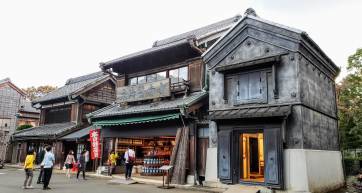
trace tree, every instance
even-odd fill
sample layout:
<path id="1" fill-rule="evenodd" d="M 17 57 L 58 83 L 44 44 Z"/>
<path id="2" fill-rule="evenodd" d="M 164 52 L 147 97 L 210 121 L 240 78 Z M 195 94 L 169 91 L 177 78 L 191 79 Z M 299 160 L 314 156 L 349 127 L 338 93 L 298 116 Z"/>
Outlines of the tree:
<path id="1" fill-rule="evenodd" d="M 347 69 L 349 70 L 349 74 L 342 80 L 341 84 L 337 87 L 338 93 L 338 102 L 339 114 L 340 132 L 341 140 L 343 149 L 353 149 L 362 148 L 362 48 L 360 48 L 352 55 L 348 59 L 348 64 Z"/>
<path id="2" fill-rule="evenodd" d="M 34 87 L 34 86 L 23 89 L 23 90 L 27 95 L 27 97 L 31 100 L 33 100 L 43 96 L 48 93 L 58 88 L 53 86 L 47 85 L 44 86 Z"/>

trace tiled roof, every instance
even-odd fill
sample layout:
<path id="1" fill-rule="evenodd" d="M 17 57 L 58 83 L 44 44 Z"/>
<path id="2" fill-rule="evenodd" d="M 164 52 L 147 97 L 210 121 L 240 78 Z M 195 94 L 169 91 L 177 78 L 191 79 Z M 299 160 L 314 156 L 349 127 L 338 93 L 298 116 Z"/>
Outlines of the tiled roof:
<path id="1" fill-rule="evenodd" d="M 32 107 L 32 106 L 31 102 L 25 99 L 26 100 L 22 100 L 20 108 L 20 111 L 32 113 L 40 113 L 40 110 L 35 109 L 37 108 Z"/>
<path id="2" fill-rule="evenodd" d="M 68 123 L 63 123 L 49 124 L 41 126 L 31 128 L 20 131 L 13 134 L 14 139 L 25 138 L 41 138 L 54 139 L 58 136 L 72 130 L 76 125 L 75 123 L 71 122 L 66 122 Z"/>
<path id="3" fill-rule="evenodd" d="M 161 40 L 156 41 L 154 44 L 155 48 L 157 46 L 161 46 L 167 44 L 168 44 L 192 37 L 198 39 L 211 35 L 215 33 L 229 29 L 232 26 L 241 18 L 241 15 L 236 15 L 236 16 L 205 26 L 194 30 L 177 35 Z"/>
<path id="4" fill-rule="evenodd" d="M 74 78 L 68 79 L 65 85 L 55 90 L 40 98 L 33 101 L 33 103 L 38 103 L 43 102 L 68 96 L 74 94 L 74 93 L 83 89 L 90 85 L 95 83 L 109 76 L 109 75 L 102 72 L 96 72 L 94 73 Z"/>
<path id="5" fill-rule="evenodd" d="M 10 78 L 4 78 L 6 79 L 1 79 L 0 82 L 0 84 L 6 82 L 11 82 Z"/>
<path id="6" fill-rule="evenodd" d="M 176 47 L 185 44 L 190 44 L 189 39 L 183 39 L 183 40 L 176 42 L 171 43 L 169 44 L 156 47 L 152 47 L 147 49 L 132 53 L 121 57 L 101 64 L 101 66 L 107 66 L 114 63 L 118 63 L 133 58 L 148 54 L 152 54 L 152 53 L 156 52 L 173 47 Z"/>
<path id="7" fill-rule="evenodd" d="M 289 105 L 268 105 L 264 106 L 254 106 L 235 108 L 231 109 L 213 110 L 209 112 L 209 117 L 211 120 L 220 119 L 229 119 L 246 118 L 250 118 L 271 117 L 279 117 L 288 116 L 291 112 L 291 106 Z"/>
<path id="8" fill-rule="evenodd" d="M 84 137 L 88 135 L 89 135 L 90 129 L 91 131 L 94 127 L 95 126 L 90 126 L 85 128 L 84 128 L 71 133 L 62 137 L 61 138 L 61 139 L 66 140 L 76 140 Z"/>
<path id="9" fill-rule="evenodd" d="M 166 101 L 155 102 L 147 104 L 137 105 L 124 107 L 120 107 L 118 104 L 114 104 L 94 112 L 90 114 L 88 114 L 88 117 L 93 118 L 98 118 L 125 115 L 143 113 L 164 111 L 177 110 L 184 106 L 186 107 L 190 106 L 195 103 L 207 96 L 209 94 L 206 92 L 197 92 L 189 95 L 189 96 Z"/>

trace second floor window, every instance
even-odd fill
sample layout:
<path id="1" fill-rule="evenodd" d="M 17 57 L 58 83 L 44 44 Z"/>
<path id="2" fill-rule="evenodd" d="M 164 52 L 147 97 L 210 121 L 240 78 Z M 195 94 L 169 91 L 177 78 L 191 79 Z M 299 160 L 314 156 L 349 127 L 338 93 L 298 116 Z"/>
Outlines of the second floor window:
<path id="1" fill-rule="evenodd" d="M 149 74 L 145 76 L 141 76 L 135 77 L 129 79 L 129 85 L 135 85 L 140 84 L 153 82 L 165 79 L 167 78 L 167 71 L 162 71 L 157 73 L 151 74 Z M 188 75 L 188 66 L 184 67 L 183 67 L 175 69 L 169 70 L 169 78 L 171 79 L 171 83 L 175 83 L 182 82 L 188 80 L 189 80 Z"/>
<path id="2" fill-rule="evenodd" d="M 176 83 L 186 81 L 188 80 L 188 66 L 184 67 L 183 67 L 175 69 L 169 71 L 169 78 L 171 79 L 171 83 Z"/>
<path id="3" fill-rule="evenodd" d="M 69 105 L 66 106 L 58 107 L 47 109 L 45 111 L 45 120 L 44 122 L 45 124 L 58 123 L 70 122 L 71 120 L 71 106 Z"/>
<path id="4" fill-rule="evenodd" d="M 262 71 L 258 71 L 256 72 L 252 72 L 234 75 L 230 75 L 226 76 L 226 80 L 227 98 L 229 100 L 233 100 L 236 104 L 253 103 L 263 103 L 267 102 L 267 90 L 266 73 Z"/>

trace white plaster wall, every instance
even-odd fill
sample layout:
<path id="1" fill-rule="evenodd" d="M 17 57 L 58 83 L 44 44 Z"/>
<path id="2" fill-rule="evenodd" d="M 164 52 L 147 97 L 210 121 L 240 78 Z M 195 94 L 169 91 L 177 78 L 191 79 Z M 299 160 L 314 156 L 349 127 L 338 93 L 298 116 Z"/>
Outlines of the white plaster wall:
<path id="1" fill-rule="evenodd" d="M 337 151 L 308 150 L 302 149 L 285 149 L 284 152 L 284 173 L 286 190 L 289 192 L 311 192 L 315 193 L 328 192 L 332 190 L 338 189 L 344 185 L 344 177 L 342 165 L 342 157 L 341 152 Z"/>
<path id="2" fill-rule="evenodd" d="M 206 167 L 205 176 L 205 181 L 208 182 L 216 182 L 218 181 L 217 174 L 217 148 L 208 148 L 207 151 Z"/>

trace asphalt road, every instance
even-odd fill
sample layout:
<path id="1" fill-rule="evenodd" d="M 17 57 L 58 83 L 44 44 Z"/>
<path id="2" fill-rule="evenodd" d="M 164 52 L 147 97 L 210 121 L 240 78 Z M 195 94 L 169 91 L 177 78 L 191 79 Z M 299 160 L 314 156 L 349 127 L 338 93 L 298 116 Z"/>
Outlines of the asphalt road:
<path id="1" fill-rule="evenodd" d="M 38 176 L 39 172 L 35 170 L 33 182 L 34 189 L 22 189 L 22 185 L 25 178 L 24 171 L 20 169 L 10 168 L 6 168 L 4 169 L 0 169 L 0 193 L 20 193 L 24 192 L 31 193 L 45 192 L 60 193 L 201 193 L 196 191 L 178 189 L 174 189 L 166 190 L 157 188 L 156 186 L 143 184 L 119 185 L 111 185 L 106 183 L 110 180 L 105 179 L 93 178 L 89 178 L 85 181 L 81 180 L 78 181 L 74 178 L 70 179 L 66 178 L 64 174 L 53 174 L 49 187 L 51 187 L 51 190 L 43 190 L 41 185 L 36 184 L 36 179 Z"/>

